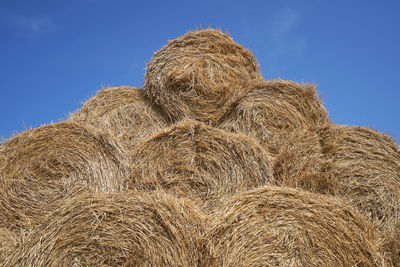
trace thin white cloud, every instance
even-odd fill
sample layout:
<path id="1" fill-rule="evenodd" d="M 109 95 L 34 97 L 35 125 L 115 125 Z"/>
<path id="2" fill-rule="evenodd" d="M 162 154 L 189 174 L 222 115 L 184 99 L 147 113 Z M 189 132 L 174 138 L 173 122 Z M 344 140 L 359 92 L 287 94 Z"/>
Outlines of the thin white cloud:
<path id="1" fill-rule="evenodd" d="M 286 33 L 290 31 L 295 27 L 298 22 L 300 18 L 300 12 L 297 10 L 291 7 L 285 6 L 287 7 L 283 8 L 281 12 L 277 13 L 275 20 L 274 26 L 276 27 L 276 31 L 279 33 Z"/>
<path id="2" fill-rule="evenodd" d="M 272 73 L 283 73 L 290 69 L 295 67 L 301 61 L 299 61 L 305 49 L 307 49 L 307 39 L 296 31 L 297 26 L 301 21 L 302 14 L 301 10 L 290 6 L 286 6 L 276 10 L 275 16 L 272 16 L 267 29 L 265 42 L 268 48 L 264 54 L 262 60 L 265 62 L 263 68 L 267 75 Z"/>
<path id="3" fill-rule="evenodd" d="M 3 9 L 4 10 L 0 10 L 0 22 L 5 25 L 17 34 L 22 34 L 29 37 L 39 37 L 49 33 L 57 30 L 58 28 L 57 26 L 51 18 L 43 16 L 39 17 L 32 17 L 22 16 L 10 13 Z"/>

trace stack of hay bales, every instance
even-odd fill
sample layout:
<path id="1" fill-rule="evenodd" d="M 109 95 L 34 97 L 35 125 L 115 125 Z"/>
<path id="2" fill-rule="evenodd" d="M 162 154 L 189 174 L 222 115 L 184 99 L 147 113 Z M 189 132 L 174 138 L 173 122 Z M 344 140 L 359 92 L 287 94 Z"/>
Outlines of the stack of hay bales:
<path id="1" fill-rule="evenodd" d="M 143 89 L 132 87 L 118 87 L 102 89 L 64 122 L 47 125 L 18 134 L 0 146 L 0 265 L 11 266 L 137 266 L 335 266 L 400 266 L 400 147 L 387 136 L 366 128 L 335 125 L 330 121 L 314 85 L 278 80 L 265 81 L 259 71 L 257 62 L 250 52 L 233 41 L 229 35 L 217 30 L 208 29 L 188 33 L 170 42 L 156 53 L 148 64 Z"/>

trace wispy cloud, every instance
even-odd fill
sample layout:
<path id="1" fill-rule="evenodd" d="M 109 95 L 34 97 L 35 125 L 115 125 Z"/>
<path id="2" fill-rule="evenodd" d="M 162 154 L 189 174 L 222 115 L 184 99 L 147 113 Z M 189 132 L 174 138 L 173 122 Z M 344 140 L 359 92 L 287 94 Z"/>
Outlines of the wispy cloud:
<path id="1" fill-rule="evenodd" d="M 297 24 L 298 23 L 300 18 L 300 14 L 299 10 L 297 10 L 291 7 L 285 6 L 281 11 L 277 13 L 276 17 L 274 18 L 274 22 L 273 24 L 276 32 L 280 34 L 283 34 L 289 32 L 294 29 L 294 28 Z"/>
<path id="2" fill-rule="evenodd" d="M 289 6 L 285 6 L 275 11 L 275 15 L 271 17 L 267 27 L 266 38 L 263 40 L 266 42 L 267 50 L 264 54 L 262 61 L 264 61 L 263 71 L 269 76 L 276 76 L 281 74 L 296 66 L 301 58 L 305 49 L 307 48 L 307 39 L 296 31 L 298 26 L 301 22 L 302 14 L 300 9 Z"/>
<path id="3" fill-rule="evenodd" d="M 39 16 L 31 17 L 18 15 L 7 11 L 8 10 L 0 9 L 0 22 L 13 31 L 17 34 L 21 34 L 25 36 L 32 37 L 40 37 L 49 33 L 56 31 L 58 28 L 52 19 L 52 18 L 44 16 Z"/>

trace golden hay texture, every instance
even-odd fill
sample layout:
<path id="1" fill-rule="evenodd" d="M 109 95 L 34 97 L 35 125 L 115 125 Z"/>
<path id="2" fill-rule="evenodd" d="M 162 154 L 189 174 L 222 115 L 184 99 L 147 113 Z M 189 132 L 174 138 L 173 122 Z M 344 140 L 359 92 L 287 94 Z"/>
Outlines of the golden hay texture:
<path id="1" fill-rule="evenodd" d="M 301 188 L 305 190 L 326 194 L 340 195 L 341 191 L 337 178 L 332 176 L 332 170 L 335 168 L 332 156 L 326 157 L 325 156 L 321 138 L 317 131 L 313 130 L 303 130 L 294 131 L 290 134 L 282 135 L 280 141 L 282 145 L 274 162 L 273 171 L 278 183 L 288 187 Z"/>
<path id="2" fill-rule="evenodd" d="M 78 192 L 83 188 L 92 191 L 111 192 L 120 191 L 126 189 L 126 182 L 129 175 L 129 166 L 127 154 L 112 136 L 99 131 L 93 128 L 88 128 L 76 123 L 65 122 L 48 125 L 33 129 L 14 136 L 4 143 L 0 148 L 0 204 L 0 224 L 20 231 L 20 227 L 24 228 L 36 225 L 46 214 L 57 201 Z"/>
<path id="3" fill-rule="evenodd" d="M 189 120 L 185 120 L 159 132 L 139 145 L 133 156 L 132 187 L 160 187 L 176 194 L 186 196 L 193 199 L 198 198 L 211 205 L 216 200 L 237 191 L 244 190 L 266 184 L 272 183 L 269 155 L 253 140 L 241 135 L 227 133 L 202 123 Z"/>
<path id="4" fill-rule="evenodd" d="M 4 266 L 5 265 L 4 261 L 14 252 L 14 248 L 18 245 L 19 240 L 16 234 L 6 229 L 0 227 L 0 266 Z"/>
<path id="5" fill-rule="evenodd" d="M 130 191 L 122 193 L 106 194 L 83 194 L 71 199 L 67 199 L 62 207 L 49 216 L 49 220 L 29 236 L 24 244 L 7 260 L 6 264 L 10 266 L 155 266 L 196 266 L 200 255 L 198 251 L 199 243 L 198 237 L 202 236 L 206 218 L 188 199 L 178 199 L 170 195 L 160 192 L 145 194 Z"/>
<path id="6" fill-rule="evenodd" d="M 205 240 L 209 240 L 206 246 L 213 256 L 210 262 L 215 266 L 383 266 L 387 264 L 381 254 L 381 245 L 374 227 L 362 216 L 357 213 L 350 207 L 336 199 L 289 188 L 265 186 L 236 195 L 222 206 L 212 217 L 211 227 L 207 231 Z"/>
<path id="7" fill-rule="evenodd" d="M 399 248 L 395 248 L 394 244 L 399 241 L 391 240 L 397 231 L 397 238 L 399 238 L 399 231 L 395 229 L 400 226 L 400 148 L 393 139 L 388 136 L 367 128 L 332 125 L 316 128 L 312 130 L 295 133 L 286 140 L 286 145 L 282 147 L 280 154 L 276 159 L 274 169 L 274 177 L 284 185 L 321 193 L 328 193 L 345 199 L 377 226 L 388 239 L 388 248 L 393 250 L 387 252 L 399 258 Z M 400 260 L 397 264 L 400 266 Z"/>
<path id="8" fill-rule="evenodd" d="M 190 32 L 174 40 L 168 42 L 168 44 L 154 54 L 147 66 L 144 89 L 149 98 L 163 109 L 173 122 L 187 117 L 205 122 L 213 122 L 221 115 L 231 102 L 235 100 L 251 81 L 262 78 L 258 68 L 258 64 L 251 52 L 234 42 L 229 35 L 217 30 L 208 29 Z"/>
<path id="9" fill-rule="evenodd" d="M 395 224 L 388 227 L 383 234 L 384 242 L 384 248 L 388 258 L 392 260 L 394 266 L 399 267 L 400 265 L 400 222 L 395 223 Z"/>
<path id="10" fill-rule="evenodd" d="M 367 128 L 354 126 L 353 127 L 333 125 L 316 128 L 312 130 L 295 133 L 287 140 L 286 146 L 282 147 L 280 154 L 276 159 L 274 169 L 274 176 L 285 185 L 292 187 L 298 187 L 308 190 L 323 193 L 330 193 L 337 196 L 343 196 L 349 199 L 351 203 L 374 222 L 380 228 L 399 220 L 400 216 L 400 147 L 388 136 Z M 317 176 L 324 176 L 323 181 Z"/>
<path id="11" fill-rule="evenodd" d="M 218 128 L 231 132 L 241 133 L 256 138 L 263 145 L 267 147 L 272 154 L 277 153 L 282 135 L 294 130 L 312 127 L 312 126 L 330 123 L 327 112 L 317 94 L 315 86 L 307 84 L 302 85 L 291 81 L 274 80 L 268 81 L 256 81 L 250 85 L 249 90 L 235 102 L 231 105 L 230 110 L 223 115 L 216 124 Z"/>
<path id="12" fill-rule="evenodd" d="M 150 135 L 154 132 L 166 126 L 166 118 L 163 118 L 162 113 L 154 107 L 145 96 L 142 90 L 138 88 L 122 86 L 124 87 L 114 87 L 102 89 L 94 96 L 84 103 L 82 108 L 71 114 L 69 121 L 84 123 L 89 124 L 95 127 L 109 131 L 120 139 L 123 145 L 128 149 L 133 149 L 138 142 Z"/>

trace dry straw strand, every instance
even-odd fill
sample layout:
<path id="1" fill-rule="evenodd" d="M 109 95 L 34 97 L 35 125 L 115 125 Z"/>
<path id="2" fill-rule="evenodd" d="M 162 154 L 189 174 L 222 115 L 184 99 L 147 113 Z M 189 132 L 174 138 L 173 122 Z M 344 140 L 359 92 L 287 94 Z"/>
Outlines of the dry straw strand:
<path id="1" fill-rule="evenodd" d="M 160 187 L 180 195 L 189 196 L 194 199 L 199 198 L 210 206 L 221 198 L 234 192 L 272 183 L 269 154 L 253 140 L 242 135 L 227 133 L 200 122 L 185 120 L 159 132 L 139 145 L 133 156 L 132 187 Z"/>
<path id="2" fill-rule="evenodd" d="M 152 105 L 148 99 L 146 98 L 142 89 L 133 87 L 121 86 L 123 87 L 114 87 L 102 89 L 98 93 L 83 104 L 82 108 L 70 115 L 69 121 L 84 123 L 110 132 L 119 138 L 127 150 L 134 149 L 136 144 L 150 135 L 154 132 L 166 126 L 166 118 L 164 118 L 162 112 Z"/>
<path id="3" fill-rule="evenodd" d="M 209 123 L 215 122 L 226 109 L 245 89 L 250 82 L 262 78 L 258 68 L 258 64 L 251 52 L 233 41 L 229 35 L 217 30 L 207 29 L 192 31 L 170 42 L 154 54 L 147 66 L 144 89 L 147 96 L 156 104 L 161 107 L 173 122 L 180 120 L 187 117 Z"/>
<path id="4" fill-rule="evenodd" d="M 57 202 L 84 189 L 92 191 L 109 192 L 121 191 L 126 189 L 129 172 L 129 160 L 128 155 L 113 136 L 90 127 L 70 122 L 61 122 L 35 128 L 16 135 L 5 142 L 0 148 L 0 174 L 2 178 L 0 182 L 0 210 L 1 218 L 0 225 L 5 225 L 20 232 L 20 227 L 28 229 L 36 224 L 40 223 L 41 219 Z"/>
<path id="5" fill-rule="evenodd" d="M 209 217 L 214 218 L 205 238 L 208 242 L 206 246 L 213 256 L 208 263 L 216 266 L 377 266 L 384 266 L 388 264 L 381 255 L 381 244 L 374 227 L 363 217 L 350 207 L 336 199 L 289 188 L 265 186 L 236 195 L 228 201 L 214 214 Z"/>
<path id="6" fill-rule="evenodd" d="M 105 194 L 82 194 L 74 198 L 68 199 L 59 209 L 54 212 L 42 226 L 32 233 L 24 244 L 8 259 L 7 264 L 11 266 L 197 266 L 200 258 L 198 238 L 202 236 L 206 216 L 201 213 L 193 203 L 186 199 L 178 199 L 162 192 L 142 193 L 128 191 L 123 193 Z"/>

